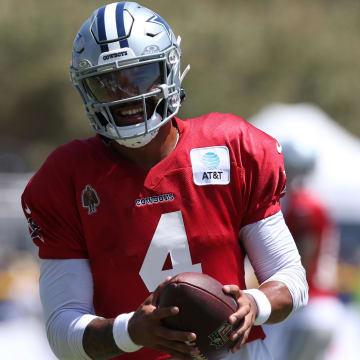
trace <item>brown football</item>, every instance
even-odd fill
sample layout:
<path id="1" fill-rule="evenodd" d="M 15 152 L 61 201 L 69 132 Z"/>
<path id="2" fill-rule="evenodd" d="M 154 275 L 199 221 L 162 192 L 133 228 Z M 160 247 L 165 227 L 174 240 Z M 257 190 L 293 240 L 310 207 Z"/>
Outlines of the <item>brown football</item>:
<path id="1" fill-rule="evenodd" d="M 164 325 L 172 329 L 188 331 L 194 332 L 197 336 L 196 345 L 202 354 L 193 358 L 195 359 L 207 360 L 215 360 L 223 358 L 229 351 L 234 344 L 229 337 L 233 328 L 228 322 L 228 317 L 237 310 L 237 304 L 235 300 L 232 296 L 225 294 L 222 290 L 223 285 L 218 281 L 210 276 L 205 274 L 193 272 L 185 272 L 174 276 L 164 288 L 160 295 L 158 304 L 160 307 L 175 306 L 179 307 L 179 313 L 175 316 L 163 319 Z"/>

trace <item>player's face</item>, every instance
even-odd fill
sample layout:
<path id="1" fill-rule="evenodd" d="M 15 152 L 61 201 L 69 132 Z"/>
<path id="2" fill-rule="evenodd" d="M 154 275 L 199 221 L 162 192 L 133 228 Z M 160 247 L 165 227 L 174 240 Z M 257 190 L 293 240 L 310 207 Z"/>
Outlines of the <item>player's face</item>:
<path id="1" fill-rule="evenodd" d="M 162 83 L 161 69 L 159 63 L 152 63 L 141 65 L 120 70 L 88 78 L 86 80 L 87 85 L 95 99 L 103 103 L 127 99 L 132 97 L 144 94 L 154 90 Z M 113 116 L 118 126 L 125 126 L 144 121 L 144 112 L 142 100 L 136 100 L 113 106 L 110 108 Z M 157 97 L 146 98 L 146 110 L 149 118 L 153 114 L 157 101 Z"/>

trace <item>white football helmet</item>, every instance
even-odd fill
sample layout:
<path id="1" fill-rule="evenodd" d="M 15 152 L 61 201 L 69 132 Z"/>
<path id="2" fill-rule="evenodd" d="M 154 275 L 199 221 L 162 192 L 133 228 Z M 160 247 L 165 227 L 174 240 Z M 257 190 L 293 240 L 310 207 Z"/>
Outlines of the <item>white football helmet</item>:
<path id="1" fill-rule="evenodd" d="M 114 139 L 124 146 L 135 148 L 146 145 L 157 135 L 159 128 L 178 113 L 184 93 L 181 83 L 189 67 L 189 65 L 181 76 L 180 69 L 180 38 L 176 39 L 168 24 L 156 13 L 133 2 L 117 2 L 102 7 L 94 11 L 92 15 L 81 27 L 74 40 L 70 70 L 71 81 L 79 92 L 85 105 L 86 114 L 95 132 L 110 139 Z"/>
<path id="2" fill-rule="evenodd" d="M 284 162 L 287 178 L 289 184 L 294 180 L 301 180 L 308 175 L 314 170 L 316 163 L 316 151 L 314 147 L 309 143 L 304 140 L 297 139 L 299 140 L 291 139 L 293 140 L 286 140 L 281 143 L 284 156 Z"/>

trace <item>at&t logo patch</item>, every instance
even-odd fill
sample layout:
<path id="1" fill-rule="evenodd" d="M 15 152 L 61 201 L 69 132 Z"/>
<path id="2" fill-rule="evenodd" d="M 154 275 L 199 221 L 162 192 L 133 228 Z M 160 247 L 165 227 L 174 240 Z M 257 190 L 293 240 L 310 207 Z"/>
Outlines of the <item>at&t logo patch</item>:
<path id="1" fill-rule="evenodd" d="M 226 185 L 230 183 L 230 161 L 228 148 L 225 146 L 216 146 L 212 147 L 196 148 L 190 151 L 190 155 L 192 167 L 194 183 L 197 185 Z"/>

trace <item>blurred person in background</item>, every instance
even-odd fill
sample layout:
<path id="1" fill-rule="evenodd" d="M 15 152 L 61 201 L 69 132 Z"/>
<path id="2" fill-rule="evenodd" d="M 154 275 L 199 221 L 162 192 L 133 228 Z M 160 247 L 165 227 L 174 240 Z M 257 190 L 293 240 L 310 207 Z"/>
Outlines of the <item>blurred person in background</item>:
<path id="1" fill-rule="evenodd" d="M 214 113 L 185 121 L 176 117 L 185 94 L 181 84 L 186 72 L 180 72 L 180 38 L 176 39 L 168 24 L 157 14 L 133 2 L 118 2 L 101 7 L 84 23 L 74 40 L 71 73 L 72 81 L 84 101 L 86 114 L 97 136 L 88 139 L 75 140 L 56 149 L 30 181 L 22 195 L 22 203 L 33 241 L 39 247 L 40 267 L 40 293 L 44 311 L 49 342 L 55 354 L 61 359 L 163 359 L 173 357 L 184 360 L 204 358 L 196 347 L 196 333 L 166 329 L 160 319 L 178 314 L 179 308 L 157 308 L 156 301 L 169 276 L 186 271 L 205 272 L 225 284 L 223 291 L 234 296 L 240 308 L 228 318 L 231 329 L 224 341 L 237 340 L 228 359 L 269 360 L 271 356 L 266 348 L 261 324 L 279 322 L 302 309 L 307 304 L 308 290 L 305 273 L 293 239 L 285 224 L 280 208 L 286 180 L 281 149 L 275 140 L 235 115 Z M 249 255 L 260 284 L 258 289 L 245 289 L 244 270 L 244 253 Z"/>
<path id="2" fill-rule="evenodd" d="M 330 213 L 323 201 L 305 182 L 314 169 L 317 160 L 316 151 L 313 146 L 304 139 L 293 139 L 281 142 L 284 154 L 285 168 L 287 176 L 287 193 L 281 201 L 285 220 L 294 238 L 300 254 L 303 265 L 306 271 L 309 288 L 309 302 L 306 309 L 280 325 L 265 330 L 270 334 L 267 340 L 273 352 L 276 360 L 320 360 L 329 359 L 336 346 L 338 325 L 344 320 L 344 309 L 337 295 L 337 280 L 339 245 L 340 236 L 336 225 L 331 217 Z"/>

